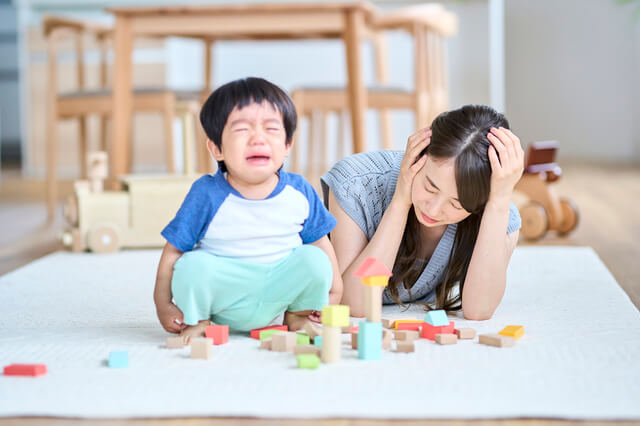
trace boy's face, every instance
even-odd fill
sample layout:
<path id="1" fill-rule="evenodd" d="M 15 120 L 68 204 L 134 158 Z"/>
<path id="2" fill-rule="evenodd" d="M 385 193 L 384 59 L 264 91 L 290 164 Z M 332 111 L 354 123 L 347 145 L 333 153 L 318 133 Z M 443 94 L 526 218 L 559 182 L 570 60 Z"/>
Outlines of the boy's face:
<path id="1" fill-rule="evenodd" d="M 212 154 L 217 161 L 224 161 L 228 172 L 228 178 L 244 185 L 257 185 L 268 182 L 274 177 L 288 155 L 292 144 L 286 144 L 286 134 L 281 113 L 276 110 L 270 103 L 265 101 L 261 104 L 253 102 L 240 109 L 234 108 L 228 117 L 222 132 L 222 141 L 221 148 L 216 147 L 212 142 L 208 144 Z"/>

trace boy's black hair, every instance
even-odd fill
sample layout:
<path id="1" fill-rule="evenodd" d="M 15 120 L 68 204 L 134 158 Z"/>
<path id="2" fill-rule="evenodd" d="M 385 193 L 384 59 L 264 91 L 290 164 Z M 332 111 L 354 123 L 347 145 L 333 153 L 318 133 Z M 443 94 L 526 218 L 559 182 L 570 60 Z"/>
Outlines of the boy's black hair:
<path id="1" fill-rule="evenodd" d="M 228 117 L 234 108 L 240 109 L 254 102 L 260 104 L 265 101 L 271 104 L 277 111 L 281 113 L 286 134 L 286 145 L 290 144 L 297 124 L 297 113 L 292 100 L 286 92 L 272 83 L 264 79 L 255 77 L 249 77 L 242 79 L 235 80 L 218 87 L 208 98 L 200 111 L 200 121 L 207 136 L 220 150 L 222 143 L 222 133 Z M 226 167 L 223 161 L 219 161 L 217 166 L 226 173 Z"/>

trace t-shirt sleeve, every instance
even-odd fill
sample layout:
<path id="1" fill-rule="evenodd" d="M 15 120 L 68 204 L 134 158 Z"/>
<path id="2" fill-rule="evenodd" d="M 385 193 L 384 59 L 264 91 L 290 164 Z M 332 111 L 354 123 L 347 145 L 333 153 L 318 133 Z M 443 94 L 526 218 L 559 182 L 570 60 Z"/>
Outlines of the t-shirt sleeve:
<path id="1" fill-rule="evenodd" d="M 211 196 L 209 192 L 210 184 L 207 183 L 207 175 L 194 182 L 177 213 L 173 220 L 164 228 L 161 234 L 167 241 L 179 250 L 183 252 L 190 251 L 203 237 L 211 220 L 213 213 L 213 205 Z"/>
<path id="2" fill-rule="evenodd" d="M 326 235 L 334 228 L 337 223 L 336 219 L 328 210 L 322 202 L 314 189 L 308 182 L 303 180 L 301 189 L 309 203 L 309 215 L 303 224 L 303 228 L 300 232 L 300 236 L 304 244 L 313 243 Z"/>
<path id="3" fill-rule="evenodd" d="M 515 231 L 520 229 L 522 225 L 521 221 L 521 217 L 517 208 L 514 203 L 511 203 L 510 206 L 509 218 L 508 222 L 507 235 Z"/>

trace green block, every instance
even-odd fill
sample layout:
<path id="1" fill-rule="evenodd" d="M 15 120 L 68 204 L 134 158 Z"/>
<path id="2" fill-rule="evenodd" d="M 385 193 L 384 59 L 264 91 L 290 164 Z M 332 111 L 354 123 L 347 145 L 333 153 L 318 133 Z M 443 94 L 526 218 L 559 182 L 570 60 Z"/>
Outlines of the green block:
<path id="1" fill-rule="evenodd" d="M 301 345 L 310 344 L 310 337 L 307 335 L 302 333 L 298 333 L 297 336 L 297 345 Z"/>
<path id="2" fill-rule="evenodd" d="M 300 354 L 296 356 L 298 365 L 298 368 L 312 369 L 316 369 L 320 363 L 320 359 L 317 355 L 313 354 Z"/>
<path id="3" fill-rule="evenodd" d="M 269 329 L 270 330 L 265 330 L 260 332 L 259 337 L 260 341 L 261 340 L 272 337 L 275 334 L 279 333 L 284 332 L 283 330 Z"/>

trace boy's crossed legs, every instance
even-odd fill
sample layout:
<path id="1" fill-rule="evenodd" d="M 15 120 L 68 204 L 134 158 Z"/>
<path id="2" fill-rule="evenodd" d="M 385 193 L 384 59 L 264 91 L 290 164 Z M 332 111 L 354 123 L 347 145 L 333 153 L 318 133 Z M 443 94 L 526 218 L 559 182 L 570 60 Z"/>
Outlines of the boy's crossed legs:
<path id="1" fill-rule="evenodd" d="M 172 282 L 172 293 L 176 304 L 184 314 L 184 323 L 188 325 L 181 333 L 186 339 L 204 335 L 205 329 L 212 321 L 219 324 L 226 324 L 233 329 L 243 331 L 264 327 L 284 312 L 284 323 L 292 330 L 301 329 L 308 316 L 328 304 L 328 295 L 333 276 L 330 261 L 324 252 L 315 246 L 304 245 L 297 248 L 285 258 L 274 263 L 264 264 L 216 256 L 203 250 L 197 250 L 185 253 L 175 264 Z"/>

